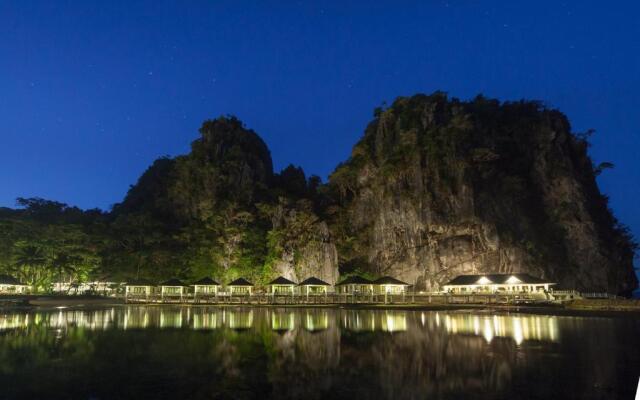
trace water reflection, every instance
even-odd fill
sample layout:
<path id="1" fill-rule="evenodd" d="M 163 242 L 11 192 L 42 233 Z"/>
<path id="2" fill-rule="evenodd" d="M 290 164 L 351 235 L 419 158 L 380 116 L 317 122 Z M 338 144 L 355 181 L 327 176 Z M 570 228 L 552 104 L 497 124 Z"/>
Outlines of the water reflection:
<path id="1" fill-rule="evenodd" d="M 295 315 L 293 311 L 273 311 L 271 314 L 271 329 L 275 331 L 292 331 L 295 327 Z"/>
<path id="2" fill-rule="evenodd" d="M 218 329 L 223 326 L 223 320 L 221 312 L 195 308 L 192 311 L 191 323 L 190 328 L 197 330 Z"/>
<path id="3" fill-rule="evenodd" d="M 223 323 L 226 323 L 229 328 L 236 330 L 244 330 L 249 329 L 253 326 L 254 320 L 254 314 L 253 310 L 248 310 L 242 309 L 240 310 L 223 310 Z"/>
<path id="4" fill-rule="evenodd" d="M 407 330 L 407 321 L 408 313 L 404 311 L 392 311 L 386 310 L 382 311 L 360 310 L 347 310 L 342 317 L 342 328 L 354 332 L 372 332 L 376 331 L 389 332 L 401 332 Z"/>
<path id="5" fill-rule="evenodd" d="M 245 330 L 254 327 L 254 310 L 245 308 L 230 308 L 133 306 L 124 308 L 113 308 L 88 311 L 84 310 L 61 310 L 51 313 L 14 313 L 0 314 L 0 330 L 24 328 L 32 324 L 38 325 L 43 323 L 52 328 L 80 327 L 92 330 L 113 328 L 120 329 L 168 328 L 217 329 L 225 326 L 237 330 Z M 341 329 L 354 332 L 402 332 L 407 331 L 411 318 L 417 317 L 417 322 L 421 327 L 431 329 L 444 329 L 451 334 L 474 335 L 485 339 L 488 344 L 496 337 L 512 338 L 518 345 L 527 340 L 555 342 L 559 340 L 558 317 L 545 315 L 490 315 L 486 314 L 426 312 L 414 313 L 406 311 L 378 310 L 342 310 L 337 313 L 332 310 L 331 315 L 338 318 Z M 308 309 L 301 312 L 290 309 L 276 309 L 268 311 L 271 330 L 277 331 L 291 331 L 301 325 L 303 329 L 312 332 L 325 330 L 329 328 L 330 312 L 325 309 Z"/>
<path id="6" fill-rule="evenodd" d="M 489 343 L 496 337 L 501 337 L 512 338 L 517 344 L 521 344 L 524 340 L 533 340 L 554 342 L 558 341 L 558 317 L 554 316 L 523 315 L 484 315 L 457 313 L 455 314 L 446 314 L 444 317 L 444 326 L 447 331 L 454 334 L 472 334 L 478 336 L 482 336 Z M 440 314 L 436 313 L 436 321 L 440 321 Z"/>
<path id="7" fill-rule="evenodd" d="M 638 319 L 592 319 L 540 315 L 317 308 L 291 308 L 128 306 L 93 310 L 62 309 L 49 312 L 0 313 L 0 386 L 7 388 L 6 398 L 145 398 L 153 393 L 155 398 L 303 398 L 307 399 L 374 398 L 461 398 L 530 397 L 547 398 L 568 397 L 624 397 L 628 377 L 640 372 L 640 351 L 630 345 L 640 332 Z M 592 396 L 594 382 L 609 391 Z"/>
<path id="8" fill-rule="evenodd" d="M 320 331 L 328 329 L 329 325 L 329 313 L 325 310 L 309 310 L 305 312 L 303 321 L 305 330 L 312 332 Z"/>

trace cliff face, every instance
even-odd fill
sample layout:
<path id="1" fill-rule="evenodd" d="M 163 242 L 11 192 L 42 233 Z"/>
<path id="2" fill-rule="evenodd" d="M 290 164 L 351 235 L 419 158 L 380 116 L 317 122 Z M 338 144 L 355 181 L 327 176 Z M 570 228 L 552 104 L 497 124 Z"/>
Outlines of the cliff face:
<path id="1" fill-rule="evenodd" d="M 272 228 L 269 237 L 274 256 L 272 261 L 273 275 L 279 275 L 294 281 L 299 282 L 309 277 L 314 276 L 332 285 L 338 282 L 338 254 L 330 231 L 326 222 L 320 219 L 313 211 L 309 203 L 303 199 L 295 204 L 287 204 L 282 198 L 279 204 L 272 208 L 271 216 Z"/>
<path id="2" fill-rule="evenodd" d="M 397 99 L 387 110 L 378 109 L 360 141 L 354 146 L 351 157 L 336 169 L 325 186 L 316 178 L 307 179 L 302 169 L 290 166 L 274 174 L 269 149 L 259 136 L 234 118 L 221 118 L 204 123 L 189 155 L 160 159 L 149 168 L 114 211 L 120 226 L 139 225 L 140 214 L 156 221 L 147 225 L 166 227 L 161 240 L 151 249 L 143 244 L 137 264 L 147 259 L 167 264 L 158 276 L 177 270 L 183 275 L 212 274 L 224 281 L 241 275 L 263 283 L 279 275 L 298 281 L 313 275 L 333 284 L 341 274 L 390 275 L 414 284 L 417 290 L 436 290 L 458 274 L 524 272 L 551 279 L 566 288 L 627 294 L 638 285 L 632 267 L 634 245 L 628 232 L 614 219 L 594 179 L 600 168 L 595 168 L 587 154 L 587 138 L 573 134 L 565 115 L 534 102 L 503 103 L 481 97 L 465 103 L 437 93 Z M 170 261 L 163 252 L 168 246 L 176 248 Z M 140 236 L 153 237 L 156 227 Z M 135 215 L 131 223 L 122 218 Z"/>
<path id="3" fill-rule="evenodd" d="M 586 141 L 573 135 L 564 115 L 531 102 L 501 104 L 496 101 L 478 98 L 471 102 L 462 102 L 438 94 L 398 99 L 388 110 L 377 110 L 377 115 L 353 150 L 351 158 L 332 174 L 329 184 L 338 201 L 330 223 L 338 239 L 343 272 L 357 271 L 380 275 L 392 275 L 416 285 L 418 289 L 436 289 L 459 273 L 524 272 L 552 279 L 564 287 L 617 293 L 630 291 L 637 284 L 632 267 L 633 252 L 627 232 L 616 223 L 596 185 L 593 165 L 586 153 Z"/>

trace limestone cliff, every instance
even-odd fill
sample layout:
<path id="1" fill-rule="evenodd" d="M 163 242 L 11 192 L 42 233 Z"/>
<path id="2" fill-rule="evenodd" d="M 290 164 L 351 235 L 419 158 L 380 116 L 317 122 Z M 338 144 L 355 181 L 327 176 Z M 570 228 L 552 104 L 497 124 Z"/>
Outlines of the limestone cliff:
<path id="1" fill-rule="evenodd" d="M 272 264 L 274 275 L 279 275 L 291 280 L 299 282 L 309 277 L 314 276 L 333 285 L 338 281 L 338 254 L 330 232 L 327 223 L 319 219 L 303 202 L 294 207 L 280 203 L 271 215 L 273 225 L 270 235 L 271 243 L 277 248 L 277 255 Z"/>
<path id="2" fill-rule="evenodd" d="M 211 275 L 224 282 L 242 276 L 264 284 L 279 274 L 298 282 L 312 275 L 334 284 L 338 275 L 337 251 L 326 223 L 319 218 L 312 204 L 318 182 L 313 178 L 307 179 L 301 168 L 290 166 L 279 173 L 274 173 L 269 149 L 261 138 L 233 116 L 203 122 L 199 138 L 192 142 L 191 153 L 173 158 L 159 158 L 129 191 L 123 202 L 115 206 L 113 214 L 123 226 L 140 225 L 140 219 L 150 226 L 149 231 L 141 234 L 147 240 L 158 234 L 164 242 L 154 243 L 155 249 L 141 248 L 139 252 L 154 255 L 148 259 L 161 261 L 148 275 L 162 277 L 178 274 L 188 277 Z M 168 258 L 159 252 L 168 250 L 175 258 L 165 262 Z"/>
<path id="3" fill-rule="evenodd" d="M 329 191 L 336 200 L 328 209 L 332 229 L 338 240 L 342 273 L 356 271 L 378 275 L 392 275 L 416 285 L 418 289 L 436 289 L 457 274 L 492 272 L 525 272 L 555 280 L 563 287 L 626 294 L 638 285 L 632 268 L 633 244 L 627 231 L 614 218 L 596 184 L 593 164 L 587 154 L 586 140 L 573 134 L 565 115 L 534 102 L 501 103 L 480 97 L 468 103 L 449 98 L 441 93 L 397 99 L 387 110 L 377 110 L 363 137 L 355 146 L 349 160 L 337 168 L 330 178 Z"/>

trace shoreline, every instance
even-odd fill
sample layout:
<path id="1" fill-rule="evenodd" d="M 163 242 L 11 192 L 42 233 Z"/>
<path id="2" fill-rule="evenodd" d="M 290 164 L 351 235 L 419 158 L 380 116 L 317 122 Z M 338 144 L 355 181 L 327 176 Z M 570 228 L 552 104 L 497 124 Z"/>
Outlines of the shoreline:
<path id="1" fill-rule="evenodd" d="M 624 307 L 600 300 L 584 301 L 578 304 L 554 305 L 511 305 L 489 304 L 422 304 L 418 303 L 398 304 L 388 304 L 368 303 L 346 304 L 335 303 L 325 304 L 258 304 L 224 303 L 197 304 L 189 303 L 125 303 L 124 299 L 102 296 L 74 296 L 23 295 L 0 297 L 0 311 L 41 310 L 67 308 L 87 309 L 118 306 L 138 305 L 164 307 L 244 307 L 267 308 L 326 308 L 341 309 L 426 311 L 443 311 L 507 313 L 518 313 L 540 315 L 569 316 L 580 317 L 640 317 L 640 304 L 636 301 L 630 300 L 632 303 Z"/>

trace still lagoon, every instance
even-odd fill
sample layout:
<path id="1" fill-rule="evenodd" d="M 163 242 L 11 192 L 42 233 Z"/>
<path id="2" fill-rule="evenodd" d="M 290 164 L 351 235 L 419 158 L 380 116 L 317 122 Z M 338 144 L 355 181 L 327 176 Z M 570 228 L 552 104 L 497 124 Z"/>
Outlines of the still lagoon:
<path id="1" fill-rule="evenodd" d="M 633 399 L 640 374 L 640 319 L 636 316 L 595 317 L 542 315 L 480 311 L 420 311 L 376 309 L 150 306 L 120 306 L 96 309 L 61 309 L 0 312 L 0 399 L 408 399 Z"/>

